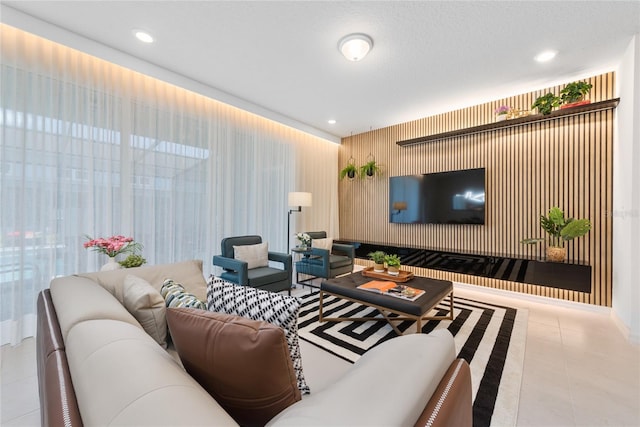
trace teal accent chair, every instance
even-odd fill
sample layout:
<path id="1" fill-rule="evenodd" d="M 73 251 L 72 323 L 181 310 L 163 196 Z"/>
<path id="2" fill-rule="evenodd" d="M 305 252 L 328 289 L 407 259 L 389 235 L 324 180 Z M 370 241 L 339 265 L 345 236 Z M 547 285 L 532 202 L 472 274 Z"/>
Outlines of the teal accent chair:
<path id="1" fill-rule="evenodd" d="M 256 288 L 273 292 L 278 292 L 287 290 L 290 296 L 292 280 L 292 258 L 290 254 L 279 253 L 268 251 L 268 260 L 281 264 L 281 268 L 277 268 L 270 266 L 248 269 L 248 263 L 234 258 L 234 246 L 262 244 L 262 237 L 255 235 L 248 235 L 224 238 L 221 242 L 221 255 L 217 255 L 213 257 L 213 265 L 221 267 L 224 271 L 219 275 L 224 280 L 244 286 L 250 286 Z"/>
<path id="2" fill-rule="evenodd" d="M 296 283 L 303 283 L 317 277 L 326 278 L 324 279 L 334 278 L 339 275 L 353 272 L 355 253 L 355 247 L 350 244 L 333 243 L 331 251 L 312 247 L 310 253 L 304 255 L 303 258 L 295 263 L 296 269 Z M 322 239 L 327 237 L 325 230 L 315 232 L 305 232 L 311 237 L 313 246 L 313 239 Z M 299 279 L 299 274 L 314 276 L 310 279 L 306 279 L 301 282 Z"/>

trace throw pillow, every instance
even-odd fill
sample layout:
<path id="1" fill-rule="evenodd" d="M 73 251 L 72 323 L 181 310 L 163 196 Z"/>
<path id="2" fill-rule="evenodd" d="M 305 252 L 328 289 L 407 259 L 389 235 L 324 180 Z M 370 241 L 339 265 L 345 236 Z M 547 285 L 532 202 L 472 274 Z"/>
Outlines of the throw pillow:
<path id="1" fill-rule="evenodd" d="M 128 311 L 133 315 L 147 333 L 166 350 L 167 346 L 167 339 L 166 312 L 165 301 L 161 294 L 150 284 L 145 280 L 139 277 L 132 275 L 127 275 L 124 280 L 123 287 L 123 304 Z"/>
<path id="2" fill-rule="evenodd" d="M 267 241 L 262 243 L 253 245 L 247 245 L 233 246 L 234 250 L 234 258 L 248 263 L 248 269 L 252 269 L 260 267 L 264 267 L 268 266 L 268 245 Z"/>
<path id="3" fill-rule="evenodd" d="M 212 275 L 209 280 L 207 288 L 207 310 L 212 311 L 238 315 L 252 319 L 265 321 L 280 327 L 284 330 L 297 379 L 298 387 L 302 393 L 308 394 L 310 389 L 306 382 L 303 371 L 298 334 L 298 314 L 301 302 L 295 297 L 289 296 L 245 286 L 240 286 L 223 280 Z"/>
<path id="4" fill-rule="evenodd" d="M 331 251 L 333 244 L 333 238 L 323 238 L 321 239 L 313 239 L 312 242 L 312 248 L 316 248 L 323 249 Z"/>
<path id="5" fill-rule="evenodd" d="M 185 307 L 206 310 L 206 306 L 204 302 L 199 300 L 195 295 L 186 292 L 184 288 L 181 284 L 175 282 L 171 279 L 166 279 L 163 284 L 160 292 L 165 301 L 167 307 Z"/>
<path id="6" fill-rule="evenodd" d="M 283 330 L 274 325 L 237 316 L 183 308 L 172 308 L 167 310 L 167 319 L 171 335 L 177 351 L 186 370 L 241 426 L 263 426 L 278 413 L 301 399 Z"/>

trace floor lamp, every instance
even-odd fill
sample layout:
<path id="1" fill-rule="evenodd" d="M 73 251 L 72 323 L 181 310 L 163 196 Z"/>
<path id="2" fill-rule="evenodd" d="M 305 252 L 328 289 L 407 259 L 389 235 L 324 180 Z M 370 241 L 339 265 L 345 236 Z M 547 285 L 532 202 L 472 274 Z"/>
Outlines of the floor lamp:
<path id="1" fill-rule="evenodd" d="M 290 228 L 291 214 L 294 212 L 301 212 L 302 207 L 308 207 L 312 206 L 312 194 L 308 192 L 288 192 L 288 206 L 291 207 L 297 206 L 297 209 L 290 209 L 288 212 L 287 244 L 287 254 L 290 250 Z"/>

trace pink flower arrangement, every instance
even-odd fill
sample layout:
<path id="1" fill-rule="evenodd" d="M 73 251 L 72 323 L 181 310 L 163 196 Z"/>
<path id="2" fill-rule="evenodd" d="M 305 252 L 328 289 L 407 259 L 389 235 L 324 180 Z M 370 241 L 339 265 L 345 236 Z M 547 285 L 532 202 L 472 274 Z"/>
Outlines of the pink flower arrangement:
<path id="1" fill-rule="evenodd" d="M 496 107 L 495 114 L 498 115 L 503 115 L 508 113 L 510 109 L 510 107 L 504 105 L 497 108 Z"/>
<path id="2" fill-rule="evenodd" d="M 137 250 L 142 249 L 142 244 L 134 242 L 133 238 L 120 235 L 117 235 L 106 238 L 100 238 L 94 239 L 89 236 L 86 236 L 89 240 L 83 244 L 84 248 L 91 248 L 95 251 L 105 254 L 110 257 L 114 257 L 122 253 L 136 253 Z"/>

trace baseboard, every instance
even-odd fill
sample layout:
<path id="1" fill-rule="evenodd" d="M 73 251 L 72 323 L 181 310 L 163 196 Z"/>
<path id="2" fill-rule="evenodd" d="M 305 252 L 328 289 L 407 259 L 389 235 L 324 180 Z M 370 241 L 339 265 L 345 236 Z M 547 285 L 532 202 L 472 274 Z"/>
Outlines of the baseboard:
<path id="1" fill-rule="evenodd" d="M 631 344 L 636 346 L 640 345 L 640 336 L 636 334 L 632 334 L 629 328 L 617 314 L 615 310 L 611 310 L 611 318 L 616 326 L 620 331 L 626 340 Z"/>
<path id="2" fill-rule="evenodd" d="M 493 294 L 499 296 L 527 301 L 539 303 L 547 305 L 552 305 L 560 307 L 585 311 L 600 314 L 611 315 L 611 308 L 589 304 L 563 300 L 553 298 L 522 293 L 511 291 L 492 288 L 459 282 L 454 282 L 454 288 L 487 294 Z"/>

